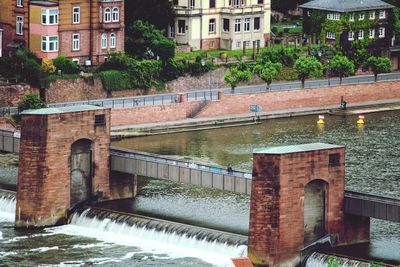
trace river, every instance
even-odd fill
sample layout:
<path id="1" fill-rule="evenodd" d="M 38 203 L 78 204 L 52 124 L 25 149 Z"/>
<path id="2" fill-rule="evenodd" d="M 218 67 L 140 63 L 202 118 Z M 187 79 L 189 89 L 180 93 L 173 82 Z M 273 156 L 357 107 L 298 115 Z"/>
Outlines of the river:
<path id="1" fill-rule="evenodd" d="M 367 115 L 365 126 L 357 126 L 355 116 L 345 117 L 327 117 L 325 126 L 317 126 L 315 116 L 265 121 L 258 125 L 180 133 L 168 135 L 134 138 L 113 142 L 113 146 L 135 149 L 153 153 L 168 155 L 177 155 L 184 158 L 218 164 L 225 166 L 230 165 L 235 169 L 250 171 L 252 166 L 252 149 L 261 147 L 316 142 L 325 142 L 346 145 L 346 189 L 372 193 L 400 198 L 400 162 L 398 158 L 400 141 L 400 112 L 385 112 Z M 6 265 L 13 266 L 52 265 L 57 266 L 66 265 L 79 266 L 99 264 L 107 266 L 229 266 L 227 260 L 232 253 L 241 254 L 227 247 L 226 254 L 218 257 L 211 251 L 191 249 L 186 243 L 178 244 L 151 243 L 148 239 L 135 240 L 124 238 L 124 231 L 117 227 L 113 230 L 108 221 L 105 226 L 82 223 L 85 218 L 76 218 L 75 224 L 34 232 L 15 231 L 12 227 L 12 218 L 4 219 L 0 224 L 1 237 L 0 242 L 0 262 Z M 245 234 L 248 228 L 249 208 L 249 197 L 242 195 L 195 187 L 191 187 L 165 181 L 147 179 L 140 181 L 139 195 L 136 200 L 125 205 L 136 213 Z M 372 224 L 371 245 L 348 247 L 345 252 L 353 256 L 368 257 L 375 260 L 384 259 L 400 265 L 400 225 L 383 221 L 373 220 Z M 4 169 L 0 173 L 1 180 L 15 181 L 16 173 L 15 168 Z"/>

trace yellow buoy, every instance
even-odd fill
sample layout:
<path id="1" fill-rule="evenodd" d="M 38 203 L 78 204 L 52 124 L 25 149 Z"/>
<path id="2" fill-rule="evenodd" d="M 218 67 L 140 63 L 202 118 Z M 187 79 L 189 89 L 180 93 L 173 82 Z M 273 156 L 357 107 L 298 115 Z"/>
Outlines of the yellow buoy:
<path id="1" fill-rule="evenodd" d="M 324 124 L 324 119 L 325 119 L 324 115 L 319 115 L 318 118 L 317 124 Z"/>
<path id="2" fill-rule="evenodd" d="M 358 117 L 357 124 L 364 124 L 365 123 L 364 118 L 365 120 L 365 116 L 363 115 L 359 115 Z"/>

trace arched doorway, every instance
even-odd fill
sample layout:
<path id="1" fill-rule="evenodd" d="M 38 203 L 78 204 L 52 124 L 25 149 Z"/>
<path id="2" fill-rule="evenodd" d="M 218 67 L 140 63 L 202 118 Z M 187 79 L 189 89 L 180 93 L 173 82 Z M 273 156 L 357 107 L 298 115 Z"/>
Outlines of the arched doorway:
<path id="1" fill-rule="evenodd" d="M 92 181 L 92 141 L 87 139 L 81 139 L 71 144 L 71 156 L 70 171 L 71 175 L 70 186 L 70 205 L 71 207 L 76 204 L 83 201 L 88 199 L 91 195 Z"/>
<path id="2" fill-rule="evenodd" d="M 316 241 L 327 233 L 325 231 L 326 217 L 327 183 L 322 180 L 314 180 L 306 185 L 304 189 L 304 247 Z"/>

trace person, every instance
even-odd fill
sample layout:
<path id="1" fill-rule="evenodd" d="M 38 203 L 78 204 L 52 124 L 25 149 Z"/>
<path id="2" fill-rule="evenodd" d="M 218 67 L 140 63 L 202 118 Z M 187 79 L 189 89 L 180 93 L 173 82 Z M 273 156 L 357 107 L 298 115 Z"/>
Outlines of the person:
<path id="1" fill-rule="evenodd" d="M 229 165 L 228 164 L 227 170 L 228 174 L 232 174 L 233 172 L 233 170 L 231 166 Z"/>

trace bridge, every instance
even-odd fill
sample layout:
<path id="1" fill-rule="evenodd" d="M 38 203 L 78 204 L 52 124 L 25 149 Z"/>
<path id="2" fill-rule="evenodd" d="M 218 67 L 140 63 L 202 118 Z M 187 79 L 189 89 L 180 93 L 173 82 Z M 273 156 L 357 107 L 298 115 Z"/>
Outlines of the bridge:
<path id="1" fill-rule="evenodd" d="M 236 193 L 250 194 L 252 186 L 252 174 L 235 170 L 229 173 L 226 168 L 221 166 L 204 164 L 196 162 L 131 150 L 112 147 L 110 151 L 111 172 L 113 171 L 130 174 L 152 178 L 168 180 L 193 185 L 228 191 Z M 400 222 L 400 199 L 391 198 L 346 190 L 344 200 L 344 212 L 348 214 L 374 218 L 396 222 Z M 19 134 L 0 130 L 0 151 L 15 153 L 19 153 Z"/>

